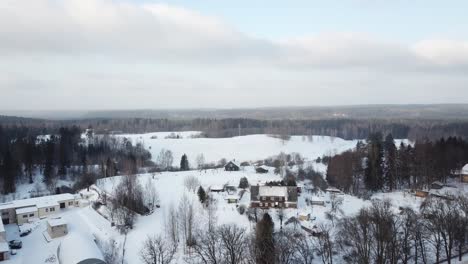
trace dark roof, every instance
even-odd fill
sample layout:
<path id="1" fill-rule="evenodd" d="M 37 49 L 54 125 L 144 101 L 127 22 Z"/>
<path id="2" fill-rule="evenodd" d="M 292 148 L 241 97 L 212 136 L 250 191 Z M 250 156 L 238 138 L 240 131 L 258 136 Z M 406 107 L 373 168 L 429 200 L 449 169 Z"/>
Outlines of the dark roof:
<path id="1" fill-rule="evenodd" d="M 258 201 L 259 190 L 259 186 L 257 185 L 252 185 L 250 188 L 251 197 L 251 201 Z"/>

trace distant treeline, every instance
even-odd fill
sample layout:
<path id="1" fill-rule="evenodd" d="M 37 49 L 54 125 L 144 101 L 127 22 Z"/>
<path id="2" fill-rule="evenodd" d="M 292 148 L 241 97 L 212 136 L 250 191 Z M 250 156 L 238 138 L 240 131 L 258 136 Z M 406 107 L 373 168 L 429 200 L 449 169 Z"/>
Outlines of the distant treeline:
<path id="1" fill-rule="evenodd" d="M 382 133 L 375 133 L 370 135 L 366 142 L 359 142 L 355 149 L 337 155 L 325 160 L 328 164 L 327 175 L 328 183 L 348 193 L 359 195 L 372 191 L 428 188 L 433 182 L 438 181 L 445 183 L 449 177 L 458 177 L 458 172 L 468 161 L 468 142 L 462 139 L 453 137 L 439 139 L 434 141 L 424 140 L 418 140 L 413 146 L 402 144 L 397 147 L 391 134 L 383 138 Z"/>
<path id="2" fill-rule="evenodd" d="M 239 135 L 264 134 L 291 135 L 320 135 L 340 137 L 346 139 L 365 139 L 375 132 L 380 132 L 384 134 L 392 134 L 395 138 L 422 139 L 438 139 L 442 137 L 460 137 L 468 140 L 468 121 L 419 120 L 415 119 L 401 120 L 373 120 L 351 119 L 303 120 L 264 120 L 237 118 L 233 119 L 199 119 L 183 120 L 161 119 L 143 119 L 139 118 L 123 119 L 92 119 L 59 121 L 32 119 L 0 117 L 0 125 L 11 127 L 29 127 L 25 131 L 45 134 L 56 133 L 60 127 L 78 126 L 82 129 L 93 128 L 96 133 L 136 133 L 170 131 L 185 131 L 192 130 L 203 131 L 206 137 L 230 137 Z"/>
<path id="3" fill-rule="evenodd" d="M 150 163 L 151 154 L 139 144 L 135 145 L 128 141 L 107 136 L 93 137 L 89 136 L 86 141 L 82 139 L 83 130 L 76 126 L 60 128 L 51 136 L 36 137 L 48 129 L 29 127 L 0 127 L 0 192 L 5 194 L 15 192 L 16 183 L 33 183 L 35 179 L 34 175 L 39 172 L 43 175 L 42 179 L 51 192 L 56 190 L 58 179 L 76 180 L 77 188 L 87 186 L 94 182 L 96 178 L 113 176 L 122 173 L 133 174 L 137 172 L 139 168 Z"/>

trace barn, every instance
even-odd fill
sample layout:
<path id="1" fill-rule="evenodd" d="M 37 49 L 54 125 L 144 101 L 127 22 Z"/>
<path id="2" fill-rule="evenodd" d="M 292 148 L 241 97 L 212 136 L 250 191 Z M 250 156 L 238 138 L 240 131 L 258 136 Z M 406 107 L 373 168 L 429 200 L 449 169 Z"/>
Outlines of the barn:
<path id="1" fill-rule="evenodd" d="M 235 161 L 229 161 L 225 166 L 225 171 L 239 171 L 240 169 L 239 163 L 238 165 Z"/>

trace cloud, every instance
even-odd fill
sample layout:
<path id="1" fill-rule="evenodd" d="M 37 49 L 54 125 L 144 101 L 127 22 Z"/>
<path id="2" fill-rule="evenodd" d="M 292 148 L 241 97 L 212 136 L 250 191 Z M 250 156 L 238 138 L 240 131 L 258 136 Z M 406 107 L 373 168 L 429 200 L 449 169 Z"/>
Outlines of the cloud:
<path id="1" fill-rule="evenodd" d="M 360 103 L 373 102 L 427 102 L 428 96 L 419 96 L 424 87 L 430 87 L 434 102 L 441 100 L 457 101 L 456 97 L 446 96 L 447 91 L 455 93 L 460 98 L 468 98 L 468 92 L 462 91 L 468 71 L 468 40 L 422 40 L 415 43 L 404 43 L 394 40 L 385 40 L 361 32 L 326 32 L 286 39 L 267 39 L 240 32 L 220 19 L 204 15 L 179 6 L 108 0 L 2 0 L 0 6 L 0 70 L 10 75 L 8 79 L 0 78 L 0 90 L 9 95 L 5 107 L 22 107 L 18 103 L 25 92 L 18 92 L 36 83 L 41 89 L 41 99 L 46 103 L 48 93 L 61 103 L 71 96 L 84 99 L 87 92 L 93 100 L 74 100 L 73 107 L 133 108 L 158 106 L 195 107 L 202 105 L 217 107 Z M 236 99 L 229 105 L 225 104 L 229 94 Z M 71 105 L 64 103 L 53 106 L 66 107 Z M 188 97 L 176 99 L 179 93 Z M 41 107 L 40 102 L 35 102 L 33 107 Z M 113 100 L 102 100 L 110 95 Z M 292 94 L 284 93 L 285 88 Z"/>

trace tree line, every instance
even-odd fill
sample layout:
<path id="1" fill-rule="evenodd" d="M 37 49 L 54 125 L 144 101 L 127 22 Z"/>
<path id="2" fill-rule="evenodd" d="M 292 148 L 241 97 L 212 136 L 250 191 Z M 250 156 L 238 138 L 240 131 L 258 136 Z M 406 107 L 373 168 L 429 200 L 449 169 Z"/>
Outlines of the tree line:
<path id="1" fill-rule="evenodd" d="M 305 119 L 300 120 L 288 119 L 277 119 L 273 120 L 240 118 L 229 118 L 219 119 L 211 118 L 177 119 L 123 118 L 102 118 L 58 121 L 50 120 L 15 118 L 0 118 L 0 125 L 11 127 L 27 127 L 31 129 L 46 131 L 47 133 L 58 131 L 60 127 L 78 126 L 83 130 L 90 127 L 94 128 L 96 132 L 101 134 L 110 133 L 137 133 L 167 131 L 186 131 L 193 130 L 202 131 L 206 137 L 229 137 L 241 135 L 262 134 L 287 135 L 321 135 L 337 137 L 348 139 L 366 139 L 371 134 L 379 131 L 385 134 L 391 134 L 396 138 L 408 138 L 413 140 L 427 138 L 432 140 L 444 137 L 457 137 L 468 138 L 468 121 L 454 120 L 447 121 L 441 120 L 405 119 Z"/>
<path id="2" fill-rule="evenodd" d="M 407 188 L 414 189 L 427 188 L 435 181 L 446 183 L 449 177 L 458 177 L 458 172 L 468 161 L 468 142 L 458 137 L 443 138 L 433 141 L 427 139 L 423 140 L 417 140 L 414 145 L 402 143 L 397 147 L 392 135 L 388 134 L 384 140 L 382 133 L 372 133 L 366 142 L 358 142 L 355 149 L 323 160 L 328 163 L 327 176 L 328 183 L 346 192 L 359 195 L 369 191 L 389 191 Z"/>
<path id="3" fill-rule="evenodd" d="M 43 174 L 43 179 L 50 192 L 56 192 L 57 183 L 58 179 L 68 179 L 76 182 L 76 188 L 88 187 L 98 177 L 108 177 L 124 173 L 132 174 L 137 172 L 139 168 L 150 163 L 151 155 L 141 144 L 134 145 L 128 140 L 115 138 L 108 135 L 98 136 L 87 134 L 86 138 L 82 138 L 83 131 L 77 126 L 59 128 L 56 134 L 42 135 L 43 130 L 21 127 L 0 127 L 0 191 L 5 194 L 15 192 L 17 183 L 34 183 L 36 174 Z"/>

